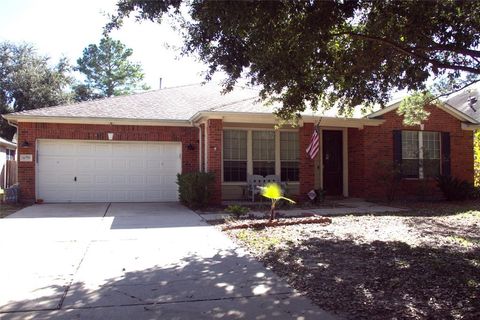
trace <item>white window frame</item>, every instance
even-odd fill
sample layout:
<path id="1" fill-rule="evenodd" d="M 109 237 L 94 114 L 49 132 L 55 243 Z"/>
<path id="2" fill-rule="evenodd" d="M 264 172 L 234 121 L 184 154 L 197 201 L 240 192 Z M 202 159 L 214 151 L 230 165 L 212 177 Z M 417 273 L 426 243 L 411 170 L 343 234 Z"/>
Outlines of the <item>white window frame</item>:
<path id="1" fill-rule="evenodd" d="M 282 160 L 281 157 L 281 133 L 287 132 L 287 133 L 292 131 L 284 131 L 279 133 L 278 142 L 279 148 L 278 153 L 279 151 L 279 162 L 280 166 L 279 167 L 278 174 L 281 178 L 281 166 L 282 162 L 297 162 L 298 164 L 298 168 L 300 168 L 300 140 L 297 134 L 298 142 L 298 149 L 299 147 L 298 154 L 299 156 L 297 160 L 290 160 L 292 159 L 286 160 Z M 294 181 L 287 181 L 290 183 L 297 183 L 300 181 L 298 180 Z"/>
<path id="2" fill-rule="evenodd" d="M 280 148 L 280 132 L 294 132 L 299 133 L 299 129 L 284 129 L 276 130 L 272 128 L 250 128 L 229 126 L 225 125 L 222 131 L 231 130 L 240 130 L 247 131 L 247 175 L 253 175 L 253 136 L 252 131 L 271 131 L 275 132 L 275 175 L 281 176 Z M 223 132 L 222 134 L 222 164 L 221 168 L 222 180 L 222 184 L 227 185 L 246 185 L 248 182 L 232 182 L 224 180 L 223 149 Z M 288 183 L 291 184 L 300 184 L 296 180 Z M 299 148 L 300 146 L 300 140 L 299 142 Z"/>
<path id="3" fill-rule="evenodd" d="M 441 139 L 440 132 L 436 131 L 420 131 L 406 130 L 402 130 L 402 132 L 416 132 L 418 133 L 417 138 L 418 136 L 418 158 L 404 158 L 403 155 L 403 143 L 404 145 L 403 137 L 403 133 L 402 136 L 402 162 L 404 159 L 417 160 L 418 160 L 419 164 L 418 169 L 418 178 L 406 178 L 409 179 L 425 179 L 424 172 L 423 163 L 424 157 L 423 134 L 425 132 L 433 132 L 437 134 L 439 143 L 439 151 L 438 149 L 439 154 L 438 161 L 440 161 L 440 175 L 442 171 L 441 162 L 442 148 L 441 143 Z M 432 159 L 436 159 L 438 158 L 434 158 Z"/>
<path id="4" fill-rule="evenodd" d="M 231 184 L 245 183 L 246 181 L 245 182 L 241 181 L 225 181 L 224 178 L 224 161 L 225 163 L 224 154 L 224 142 L 225 136 L 224 132 L 227 131 L 244 131 L 244 130 L 233 128 L 225 128 L 222 132 L 222 162 L 221 168 L 222 176 L 222 182 L 225 183 L 233 183 Z M 247 171 L 246 175 L 248 176 L 249 168 L 249 162 L 251 159 L 251 151 L 249 152 L 250 147 L 249 145 L 249 141 L 251 138 L 251 133 L 250 135 L 248 131 L 246 137 L 247 158 L 246 161 L 247 161 Z M 243 162 L 246 160 L 231 159 L 226 160 L 229 161 L 234 161 Z"/>

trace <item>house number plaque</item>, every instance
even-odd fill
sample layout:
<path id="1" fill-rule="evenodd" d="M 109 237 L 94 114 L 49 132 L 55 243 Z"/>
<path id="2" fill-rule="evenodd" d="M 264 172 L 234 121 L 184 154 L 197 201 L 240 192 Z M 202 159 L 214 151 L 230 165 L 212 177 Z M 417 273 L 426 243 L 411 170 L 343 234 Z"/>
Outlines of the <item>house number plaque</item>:
<path id="1" fill-rule="evenodd" d="M 19 157 L 20 162 L 32 162 L 33 158 L 32 154 L 21 154 Z"/>

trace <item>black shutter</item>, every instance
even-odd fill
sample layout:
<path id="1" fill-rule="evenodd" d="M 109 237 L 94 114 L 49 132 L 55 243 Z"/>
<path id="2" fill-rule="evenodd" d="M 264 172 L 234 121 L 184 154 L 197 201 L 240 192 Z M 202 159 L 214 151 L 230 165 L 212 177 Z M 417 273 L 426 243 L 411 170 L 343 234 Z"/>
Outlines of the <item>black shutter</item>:
<path id="1" fill-rule="evenodd" d="M 450 176 L 451 174 L 451 163 L 450 159 L 451 157 L 450 138 L 450 134 L 447 132 L 442 132 L 441 135 L 441 157 L 442 161 L 441 165 L 442 171 L 442 175 L 445 175 Z"/>
<path id="2" fill-rule="evenodd" d="M 393 149 L 394 160 L 394 164 L 400 166 L 402 163 L 402 134 L 401 130 L 394 130 L 393 133 L 393 143 L 394 151 Z"/>

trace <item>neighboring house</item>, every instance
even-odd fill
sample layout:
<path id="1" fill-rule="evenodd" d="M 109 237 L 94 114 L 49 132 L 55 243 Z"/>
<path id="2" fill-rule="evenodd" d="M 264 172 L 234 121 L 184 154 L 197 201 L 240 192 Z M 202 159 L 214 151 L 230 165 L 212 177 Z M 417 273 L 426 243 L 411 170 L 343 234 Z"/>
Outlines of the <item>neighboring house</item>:
<path id="1" fill-rule="evenodd" d="M 0 187 L 3 189 L 10 186 L 13 177 L 10 176 L 16 176 L 16 172 L 9 172 L 16 169 L 16 167 L 11 165 L 7 167 L 7 160 L 16 160 L 16 155 L 17 145 L 14 143 L 0 137 Z"/>
<path id="2" fill-rule="evenodd" d="M 324 188 L 329 195 L 374 198 L 385 197 L 384 171 L 396 161 L 404 168 L 399 194 L 405 196 L 414 194 L 426 186 L 434 190 L 433 176 L 440 173 L 449 174 L 469 181 L 473 180 L 473 131 L 480 124 L 471 117 L 446 104 L 439 107 L 428 107 L 431 116 L 422 127 L 403 127 L 402 118 L 395 113 L 398 103 L 365 117 L 358 115 L 347 118 L 336 116 L 336 109 L 322 114 L 304 114 L 297 128 L 288 127 L 276 130 L 272 109 L 257 102 L 258 90 L 239 88 L 223 96 L 219 87 L 210 84 L 170 88 L 138 94 L 20 112 L 3 116 L 12 124 L 18 126 L 19 162 L 19 180 L 23 202 L 42 199 L 46 202 L 177 201 L 176 173 L 203 170 L 216 173 L 213 204 L 223 200 L 242 198 L 248 174 L 277 174 L 286 183 L 289 195 L 304 199 L 310 190 Z M 305 152 L 316 125 L 319 125 L 320 151 L 312 161 Z"/>

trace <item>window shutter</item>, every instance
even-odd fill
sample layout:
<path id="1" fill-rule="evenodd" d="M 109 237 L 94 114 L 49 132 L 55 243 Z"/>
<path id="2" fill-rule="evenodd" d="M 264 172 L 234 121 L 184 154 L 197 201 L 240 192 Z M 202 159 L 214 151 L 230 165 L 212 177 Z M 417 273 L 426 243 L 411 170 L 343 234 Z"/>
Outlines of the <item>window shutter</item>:
<path id="1" fill-rule="evenodd" d="M 393 133 L 393 143 L 394 151 L 393 149 L 394 160 L 394 164 L 397 165 L 401 165 L 402 161 L 402 134 L 401 130 L 394 130 Z"/>
<path id="2" fill-rule="evenodd" d="M 450 176 L 451 174 L 451 163 L 450 159 L 451 157 L 450 138 L 450 134 L 447 132 L 442 132 L 441 135 L 441 157 L 442 161 L 441 165 L 442 171 L 442 175 L 445 175 Z"/>

